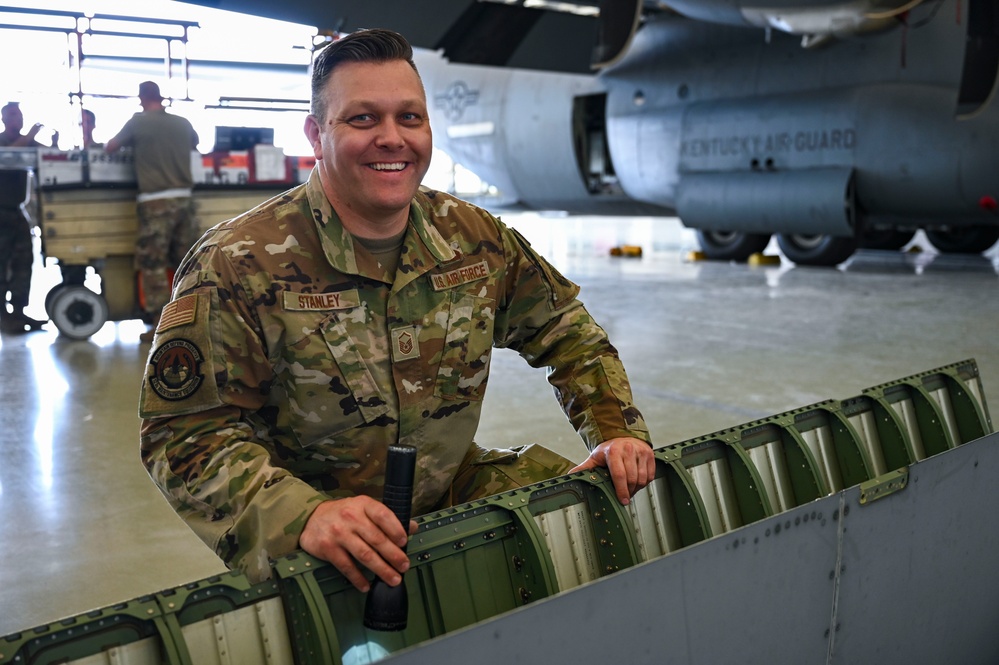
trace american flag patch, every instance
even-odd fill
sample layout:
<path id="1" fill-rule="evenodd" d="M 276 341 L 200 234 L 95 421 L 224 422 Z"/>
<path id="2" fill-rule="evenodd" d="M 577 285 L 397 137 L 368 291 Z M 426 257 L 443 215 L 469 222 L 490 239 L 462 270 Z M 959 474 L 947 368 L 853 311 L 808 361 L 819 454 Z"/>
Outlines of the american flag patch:
<path id="1" fill-rule="evenodd" d="M 159 322 L 156 329 L 157 333 L 176 327 L 194 322 L 196 317 L 198 300 L 198 294 L 191 294 L 170 302 L 163 308 Z"/>

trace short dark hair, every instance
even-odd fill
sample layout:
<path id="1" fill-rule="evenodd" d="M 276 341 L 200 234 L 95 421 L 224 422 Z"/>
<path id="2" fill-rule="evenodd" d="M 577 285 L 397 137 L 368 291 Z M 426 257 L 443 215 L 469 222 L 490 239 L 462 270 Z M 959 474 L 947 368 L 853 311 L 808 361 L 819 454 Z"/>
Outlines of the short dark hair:
<path id="1" fill-rule="evenodd" d="M 315 56 L 312 67 L 311 90 L 311 113 L 322 121 L 326 109 L 323 94 L 326 82 L 337 67 L 347 62 L 375 62 L 379 63 L 397 60 L 406 61 L 419 76 L 418 70 L 413 59 L 413 49 L 409 42 L 399 33 L 385 29 L 363 29 L 331 42 Z"/>

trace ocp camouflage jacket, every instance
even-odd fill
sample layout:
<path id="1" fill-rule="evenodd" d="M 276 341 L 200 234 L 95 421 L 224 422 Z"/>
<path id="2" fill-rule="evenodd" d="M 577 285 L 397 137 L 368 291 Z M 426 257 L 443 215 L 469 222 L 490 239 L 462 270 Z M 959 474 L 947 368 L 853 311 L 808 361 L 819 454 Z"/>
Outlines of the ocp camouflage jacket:
<path id="1" fill-rule="evenodd" d="M 620 435 L 650 440 L 615 349 L 576 297 L 578 289 L 531 249 L 527 241 L 487 212 L 443 193 L 421 189 L 413 201 L 395 280 L 343 228 L 313 172 L 310 180 L 209 231 L 189 253 L 178 272 L 172 301 L 164 308 L 143 381 L 140 402 L 142 458 L 152 478 L 187 524 L 232 567 L 241 567 L 256 579 L 269 575 L 268 559 L 298 549 L 298 538 L 311 511 L 323 500 L 359 494 L 380 497 L 387 446 L 398 441 L 419 448 L 412 514 L 419 515 L 439 505 L 472 442 L 479 419 L 493 346 L 516 349 L 532 366 L 551 368 L 548 378 L 567 415 L 589 448 Z"/>

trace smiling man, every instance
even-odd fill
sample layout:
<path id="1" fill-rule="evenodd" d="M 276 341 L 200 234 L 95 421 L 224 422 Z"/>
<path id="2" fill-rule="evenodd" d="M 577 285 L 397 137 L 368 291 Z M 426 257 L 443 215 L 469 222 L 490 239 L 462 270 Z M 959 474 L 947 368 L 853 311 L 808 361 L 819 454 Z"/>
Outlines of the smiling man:
<path id="1" fill-rule="evenodd" d="M 328 78 L 328 83 L 313 92 L 313 112 L 306 120 L 305 131 L 314 149 L 323 190 L 345 228 L 356 237 L 378 239 L 394 237 L 405 229 L 412 199 L 429 168 L 433 146 L 424 93 L 419 77 L 406 59 L 382 62 L 352 62 L 340 65 Z"/>
<path id="2" fill-rule="evenodd" d="M 315 57 L 312 85 L 312 112 L 304 126 L 318 162 L 307 182 L 212 230 L 191 250 L 177 274 L 172 301 L 163 310 L 149 358 L 140 401 L 142 459 L 175 510 L 228 565 L 244 569 L 253 580 L 269 576 L 269 560 L 299 548 L 334 564 L 359 590 L 368 588 L 368 571 L 395 585 L 409 564 L 403 548 L 408 535 L 381 500 L 387 446 L 398 443 L 418 448 L 412 511 L 417 515 L 567 473 L 573 464 L 540 446 L 489 451 L 474 444 L 493 347 L 516 349 L 532 366 L 545 367 L 562 407 L 592 453 L 577 469 L 607 466 L 622 504 L 653 479 L 656 469 L 646 429 L 616 351 L 576 297 L 579 289 L 535 253 L 524 239 L 487 212 L 448 195 L 420 188 L 433 149 L 424 91 L 405 38 L 388 30 L 365 30 L 333 42 Z"/>

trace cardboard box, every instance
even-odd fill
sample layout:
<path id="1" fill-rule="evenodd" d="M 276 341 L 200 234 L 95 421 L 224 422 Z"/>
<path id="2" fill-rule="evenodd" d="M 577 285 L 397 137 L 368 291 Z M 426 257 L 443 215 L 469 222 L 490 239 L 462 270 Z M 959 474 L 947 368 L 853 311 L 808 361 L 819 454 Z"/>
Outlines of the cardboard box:
<path id="1" fill-rule="evenodd" d="M 251 182 L 268 183 L 290 183 L 292 178 L 287 166 L 283 149 L 267 144 L 258 144 L 253 147 L 252 156 Z"/>
<path id="2" fill-rule="evenodd" d="M 213 184 L 217 182 L 218 178 L 215 166 L 215 161 L 212 154 L 203 155 L 197 151 L 191 150 L 191 171 L 194 184 Z"/>
<path id="3" fill-rule="evenodd" d="M 134 155 L 131 148 L 125 148 L 109 155 L 100 148 L 92 148 L 87 150 L 88 174 L 88 180 L 92 183 L 136 183 L 136 177 L 134 169 Z"/>
<path id="4" fill-rule="evenodd" d="M 218 184 L 242 185 L 250 182 L 249 151 L 225 151 L 213 153 L 214 158 Z"/>
<path id="5" fill-rule="evenodd" d="M 84 180 L 84 150 L 63 150 L 48 148 L 38 148 L 38 181 L 40 185 L 46 186 L 68 184 L 82 184 Z"/>

